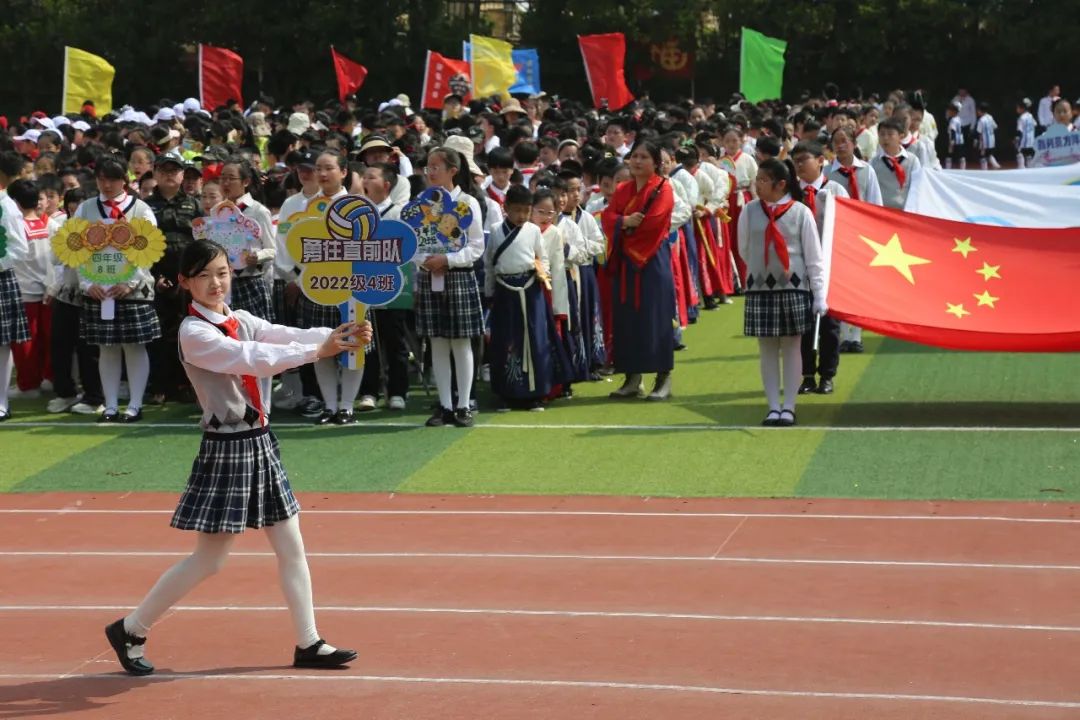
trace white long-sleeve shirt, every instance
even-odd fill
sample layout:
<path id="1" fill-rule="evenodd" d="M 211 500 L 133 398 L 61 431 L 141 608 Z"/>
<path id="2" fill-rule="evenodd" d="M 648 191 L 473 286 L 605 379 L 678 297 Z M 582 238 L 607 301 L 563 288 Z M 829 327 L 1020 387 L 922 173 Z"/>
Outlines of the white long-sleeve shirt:
<path id="1" fill-rule="evenodd" d="M 35 240 L 28 240 L 28 254 L 24 259 L 15 263 L 13 267 L 24 302 L 40 302 L 55 283 L 55 272 L 52 261 L 51 240 L 61 226 L 57 221 L 49 219 L 46 226 L 48 235 Z"/>
<path id="2" fill-rule="evenodd" d="M 301 191 L 287 198 L 283 203 L 279 212 L 279 221 L 276 228 L 275 237 L 276 252 L 274 260 L 275 278 L 294 282 L 298 274 L 296 270 L 296 264 L 287 249 L 287 235 L 293 224 L 289 219 L 294 215 L 305 210 L 310 202 L 321 193 L 317 192 L 311 196 L 307 196 Z"/>
<path id="3" fill-rule="evenodd" d="M 820 297 L 825 288 L 824 259 L 821 241 L 814 216 L 803 203 L 795 203 L 781 218 L 778 223 L 793 259 L 800 254 L 810 283 L 809 289 L 816 296 Z M 740 256 L 746 259 L 751 272 L 768 272 L 770 268 L 760 260 L 764 255 L 765 240 L 763 234 L 753 237 L 750 231 L 750 219 L 755 214 L 762 215 L 761 200 L 754 200 L 746 205 L 739 217 L 737 233 Z M 792 200 L 789 194 L 781 198 L 778 203 L 763 203 L 771 210 Z M 779 262 L 775 260 L 775 254 L 770 253 L 771 262 L 779 268 Z"/>
<path id="4" fill-rule="evenodd" d="M 24 260 L 30 253 L 21 211 L 15 201 L 10 198 L 5 191 L 0 190 L 0 223 L 6 234 L 6 254 L 0 258 L 0 271 L 4 271 L 14 268 L 14 263 Z"/>
<path id="5" fill-rule="evenodd" d="M 691 181 L 688 185 L 672 177 L 671 182 L 673 190 L 674 206 L 671 219 L 670 229 L 674 231 L 686 224 L 692 216 L 695 205 L 691 191 L 696 195 L 697 191 L 697 186 L 692 177 L 683 170 L 675 175 L 684 175 Z"/>
<path id="6" fill-rule="evenodd" d="M 1053 96 L 1047 95 L 1040 99 L 1037 111 L 1039 125 L 1046 127 L 1051 126 L 1055 121 L 1053 113 L 1053 105 L 1056 100 Z"/>
<path id="7" fill-rule="evenodd" d="M 465 231 L 466 243 L 461 249 L 446 255 L 450 268 L 465 268 L 472 267 L 475 261 L 483 257 L 485 247 L 484 238 L 484 230 L 481 209 L 475 197 L 471 195 L 463 193 L 460 187 L 455 186 L 450 192 L 451 199 L 455 201 L 463 198 L 469 205 L 472 215 L 472 221 Z M 418 253 L 414 258 L 414 263 L 419 267 L 431 255 Z"/>
<path id="8" fill-rule="evenodd" d="M 496 287 L 496 275 L 515 275 L 529 272 L 535 269 L 535 260 L 540 259 L 545 272 L 550 273 L 551 265 L 539 226 L 527 221 L 521 227 L 510 246 L 495 259 L 496 252 L 505 240 L 508 233 L 512 231 L 506 223 L 492 231 L 491 240 L 485 252 L 485 295 L 489 297 L 494 294 Z"/>
<path id="9" fill-rule="evenodd" d="M 569 316 L 569 299 L 563 247 L 563 238 L 558 226 L 553 223 L 542 234 L 544 252 L 550 263 L 549 269 L 551 278 L 551 286 L 553 313 L 557 315 Z"/>
<path id="10" fill-rule="evenodd" d="M 606 244 L 603 232 L 593 215 L 589 212 L 578 208 L 577 213 L 577 222 L 579 230 L 585 243 L 586 250 L 590 259 L 602 257 L 606 251 Z"/>
<path id="11" fill-rule="evenodd" d="M 267 207 L 253 198 L 250 193 L 246 193 L 235 201 L 235 205 L 242 208 L 242 213 L 247 217 L 255 221 L 260 228 L 259 248 L 255 250 L 256 258 L 260 266 L 246 267 L 236 273 L 242 277 L 263 276 L 269 281 L 272 277 L 275 268 L 276 246 L 276 231 L 273 223 L 272 214 Z"/>

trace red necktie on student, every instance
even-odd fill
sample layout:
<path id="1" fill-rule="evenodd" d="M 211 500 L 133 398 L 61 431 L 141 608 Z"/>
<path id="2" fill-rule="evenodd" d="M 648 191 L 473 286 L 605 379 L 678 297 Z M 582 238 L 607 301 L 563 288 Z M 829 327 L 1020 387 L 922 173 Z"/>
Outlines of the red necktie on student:
<path id="1" fill-rule="evenodd" d="M 817 216 L 816 196 L 818 189 L 812 185 L 808 185 L 803 188 L 805 203 L 809 208 L 814 216 Z"/>
<path id="2" fill-rule="evenodd" d="M 265 418 L 261 394 L 257 378 L 252 375 L 242 375 L 241 379 L 246 393 L 251 403 L 259 413 L 259 427 L 263 426 Z M 230 316 L 226 318 L 225 322 L 218 324 L 211 321 L 200 313 L 192 304 L 189 308 L 189 314 L 200 318 L 210 323 L 224 332 L 230 339 L 239 340 L 238 333 L 239 323 L 235 316 Z"/>
<path id="3" fill-rule="evenodd" d="M 118 220 L 124 217 L 124 215 L 121 209 L 121 202 L 117 199 L 112 199 L 105 202 L 106 207 L 109 209 L 109 217 L 113 220 Z"/>
<path id="4" fill-rule="evenodd" d="M 768 223 L 765 233 L 765 263 L 767 266 L 770 245 L 773 248 L 786 273 L 790 268 L 790 259 L 787 244 L 776 222 L 794 204 L 793 200 L 781 205 L 777 205 L 771 209 L 762 201 L 761 206 L 768 218 Z"/>
<path id="5" fill-rule="evenodd" d="M 886 155 L 882 157 L 886 165 L 896 176 L 900 188 L 903 188 L 906 181 L 906 174 L 902 166 L 903 155 L 894 158 L 890 156 Z"/>
<path id="6" fill-rule="evenodd" d="M 840 167 L 839 170 L 840 174 L 846 177 L 848 181 L 848 189 L 850 198 L 854 200 L 861 200 L 857 179 L 857 167 Z"/>

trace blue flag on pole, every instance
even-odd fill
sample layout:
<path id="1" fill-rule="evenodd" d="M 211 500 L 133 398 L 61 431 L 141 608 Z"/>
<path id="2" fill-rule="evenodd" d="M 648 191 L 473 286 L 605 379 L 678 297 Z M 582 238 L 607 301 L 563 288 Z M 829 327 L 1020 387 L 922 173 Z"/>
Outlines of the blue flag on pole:
<path id="1" fill-rule="evenodd" d="M 515 83 L 510 89 L 511 94 L 538 94 L 541 90 L 539 57 L 537 49 L 515 49 L 511 52 L 517 74 Z M 471 62 L 471 49 L 469 41 L 462 41 L 462 57 L 467 62 Z"/>

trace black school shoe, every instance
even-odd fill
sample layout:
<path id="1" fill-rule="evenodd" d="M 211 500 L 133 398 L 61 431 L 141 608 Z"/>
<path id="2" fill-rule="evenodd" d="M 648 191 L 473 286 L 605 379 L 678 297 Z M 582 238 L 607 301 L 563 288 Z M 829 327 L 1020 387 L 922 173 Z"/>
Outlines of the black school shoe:
<path id="1" fill-rule="evenodd" d="M 119 412 L 116 410 L 106 410 L 98 417 L 97 422 L 100 423 L 116 423 L 121 422 Z"/>
<path id="2" fill-rule="evenodd" d="M 807 394 L 817 392 L 817 385 L 814 377 L 809 376 L 804 378 L 798 390 L 798 394 Z"/>
<path id="3" fill-rule="evenodd" d="M 471 410 L 462 408 L 458 408 L 454 413 L 452 421 L 453 424 L 458 427 L 465 428 L 473 427 L 474 423 L 474 419 Z"/>
<path id="4" fill-rule="evenodd" d="M 823 378 L 819 384 L 816 391 L 819 394 L 832 394 L 834 391 L 834 384 L 832 378 Z"/>
<path id="5" fill-rule="evenodd" d="M 143 419 L 143 413 L 140 407 L 134 414 L 126 412 L 119 416 L 118 421 L 125 424 L 138 422 Z"/>
<path id="6" fill-rule="evenodd" d="M 454 411 L 445 408 L 437 407 L 425 424 L 428 427 L 442 427 L 453 424 L 455 418 Z"/>
<path id="7" fill-rule="evenodd" d="M 355 424 L 357 421 L 353 412 L 346 410 L 340 410 L 333 416 L 333 423 L 337 425 L 344 425 Z"/>
<path id="8" fill-rule="evenodd" d="M 337 413 L 325 410 L 314 420 L 314 424 L 320 426 L 333 424 Z"/>
<path id="9" fill-rule="evenodd" d="M 11 415 L 10 410 L 5 409 L 0 411 L 0 422 L 6 421 L 10 419 Z"/>
<path id="10" fill-rule="evenodd" d="M 106 637 L 117 655 L 118 660 L 124 669 L 130 674 L 138 676 L 144 676 L 152 674 L 156 668 L 145 658 L 129 658 L 127 652 L 130 647 L 146 644 L 146 638 L 141 638 L 125 631 L 123 617 L 105 628 Z"/>
<path id="11" fill-rule="evenodd" d="M 320 655 L 317 651 L 326 643 L 320 638 L 316 643 L 306 648 L 295 647 L 293 667 L 304 668 L 323 669 L 340 667 L 356 659 L 358 655 L 356 651 L 345 649 L 337 649 L 330 654 Z"/>

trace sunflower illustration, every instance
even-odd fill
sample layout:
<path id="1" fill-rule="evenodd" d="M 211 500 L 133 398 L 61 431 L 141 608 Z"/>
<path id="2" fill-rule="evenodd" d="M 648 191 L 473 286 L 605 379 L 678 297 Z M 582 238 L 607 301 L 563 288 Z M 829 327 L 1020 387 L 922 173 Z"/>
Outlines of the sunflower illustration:
<path id="1" fill-rule="evenodd" d="M 141 218 L 136 218 L 130 222 L 130 238 L 126 247 L 123 251 L 128 262 L 138 267 L 149 268 L 163 256 L 166 246 L 164 234 L 153 223 Z"/>
<path id="2" fill-rule="evenodd" d="M 93 252 L 86 243 L 85 234 L 90 222 L 80 218 L 71 218 L 65 222 L 53 237 L 51 242 L 53 251 L 57 258 L 65 265 L 71 267 L 77 267 L 88 261 Z"/>
<path id="3" fill-rule="evenodd" d="M 135 235 L 127 222 L 120 221 L 109 226 L 109 238 L 108 245 L 117 250 L 125 251 Z"/>

